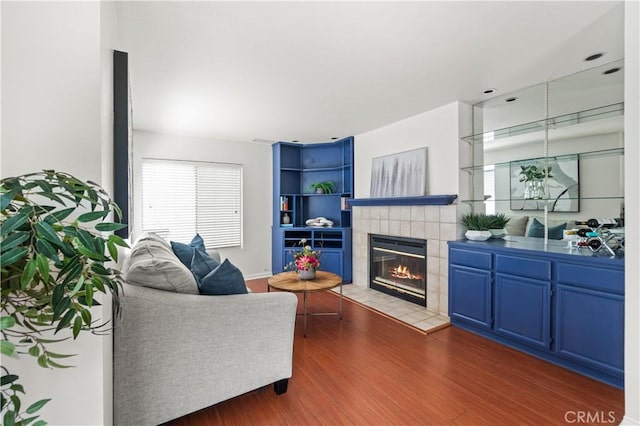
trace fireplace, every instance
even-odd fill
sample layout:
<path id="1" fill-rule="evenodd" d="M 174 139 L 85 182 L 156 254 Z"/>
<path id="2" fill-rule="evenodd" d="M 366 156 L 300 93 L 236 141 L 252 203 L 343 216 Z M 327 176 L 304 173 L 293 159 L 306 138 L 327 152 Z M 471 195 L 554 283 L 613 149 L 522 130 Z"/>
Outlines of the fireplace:
<path id="1" fill-rule="evenodd" d="M 426 307 L 426 253 L 426 240 L 411 238 L 369 234 L 370 266 L 369 265 L 370 288 L 380 291 L 385 293 Z"/>

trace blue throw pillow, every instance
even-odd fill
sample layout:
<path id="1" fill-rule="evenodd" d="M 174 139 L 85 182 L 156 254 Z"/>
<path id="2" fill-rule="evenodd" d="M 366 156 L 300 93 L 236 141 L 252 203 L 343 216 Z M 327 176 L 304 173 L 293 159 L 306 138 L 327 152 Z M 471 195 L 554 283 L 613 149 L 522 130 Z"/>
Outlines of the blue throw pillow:
<path id="1" fill-rule="evenodd" d="M 220 295 L 243 294 L 248 293 L 244 279 L 240 270 L 225 259 L 219 266 L 210 272 L 197 283 L 201 294 L 206 295 Z"/>
<path id="2" fill-rule="evenodd" d="M 196 249 L 191 260 L 190 269 L 195 278 L 198 283 L 208 274 L 219 266 L 220 266 L 220 262 L 217 261 L 209 256 L 205 253 L 198 249 Z"/>
<path id="3" fill-rule="evenodd" d="M 196 234 L 190 243 L 186 244 L 178 242 L 170 241 L 174 253 L 178 258 L 187 268 L 191 267 L 192 260 L 196 249 L 200 250 L 206 254 L 205 244 L 202 238 L 199 234 Z"/>
<path id="4" fill-rule="evenodd" d="M 527 237 L 544 238 L 544 225 L 535 218 L 534 217 L 532 222 L 527 233 Z M 563 232 L 566 227 L 566 223 L 553 227 L 548 227 L 548 238 L 551 239 L 559 240 L 563 239 Z"/>

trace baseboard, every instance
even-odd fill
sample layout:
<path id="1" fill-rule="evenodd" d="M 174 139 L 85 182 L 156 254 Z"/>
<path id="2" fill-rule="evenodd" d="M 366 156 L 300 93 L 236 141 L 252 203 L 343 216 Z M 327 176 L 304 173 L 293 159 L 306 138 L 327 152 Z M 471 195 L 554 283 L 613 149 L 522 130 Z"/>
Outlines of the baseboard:
<path id="1" fill-rule="evenodd" d="M 244 276 L 246 282 L 248 280 L 258 279 L 267 278 L 272 276 L 271 272 L 264 272 L 262 273 L 247 275 Z"/>

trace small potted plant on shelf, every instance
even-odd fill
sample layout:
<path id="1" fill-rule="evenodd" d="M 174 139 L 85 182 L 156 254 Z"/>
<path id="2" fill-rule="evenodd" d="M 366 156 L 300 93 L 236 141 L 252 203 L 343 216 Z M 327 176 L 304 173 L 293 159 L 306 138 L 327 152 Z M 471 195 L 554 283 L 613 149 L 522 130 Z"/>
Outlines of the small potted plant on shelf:
<path id="1" fill-rule="evenodd" d="M 462 225 L 466 227 L 465 237 L 470 240 L 479 241 L 484 241 L 491 238 L 492 234 L 489 230 L 492 226 L 493 220 L 490 216 L 483 213 L 467 213 L 462 216 L 461 221 Z"/>
<path id="2" fill-rule="evenodd" d="M 325 181 L 323 182 L 319 182 L 310 184 L 307 189 L 308 191 L 312 192 L 314 191 L 319 194 L 331 194 L 335 189 L 335 185 L 333 182 L 329 181 Z"/>
<path id="3" fill-rule="evenodd" d="M 490 216 L 491 220 L 491 225 L 488 231 L 492 234 L 491 238 L 502 238 L 508 234 L 505 228 L 507 224 L 511 219 L 503 213 L 498 213 Z"/>

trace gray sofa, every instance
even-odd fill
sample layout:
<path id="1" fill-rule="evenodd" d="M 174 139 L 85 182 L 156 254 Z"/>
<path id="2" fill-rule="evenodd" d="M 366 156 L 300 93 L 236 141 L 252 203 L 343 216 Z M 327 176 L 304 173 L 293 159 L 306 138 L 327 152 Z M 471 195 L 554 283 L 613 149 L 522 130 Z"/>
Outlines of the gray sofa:
<path id="1" fill-rule="evenodd" d="M 153 425 L 162 423 L 273 383 L 277 394 L 285 392 L 292 373 L 293 336 L 297 298 L 293 294 L 280 292 L 211 296 L 179 293 L 142 286 L 138 281 L 137 285 L 124 284 L 124 293 L 121 299 L 121 315 L 114 323 L 114 425 Z M 155 260 L 154 265 L 161 269 L 165 267 L 167 262 Z"/>

